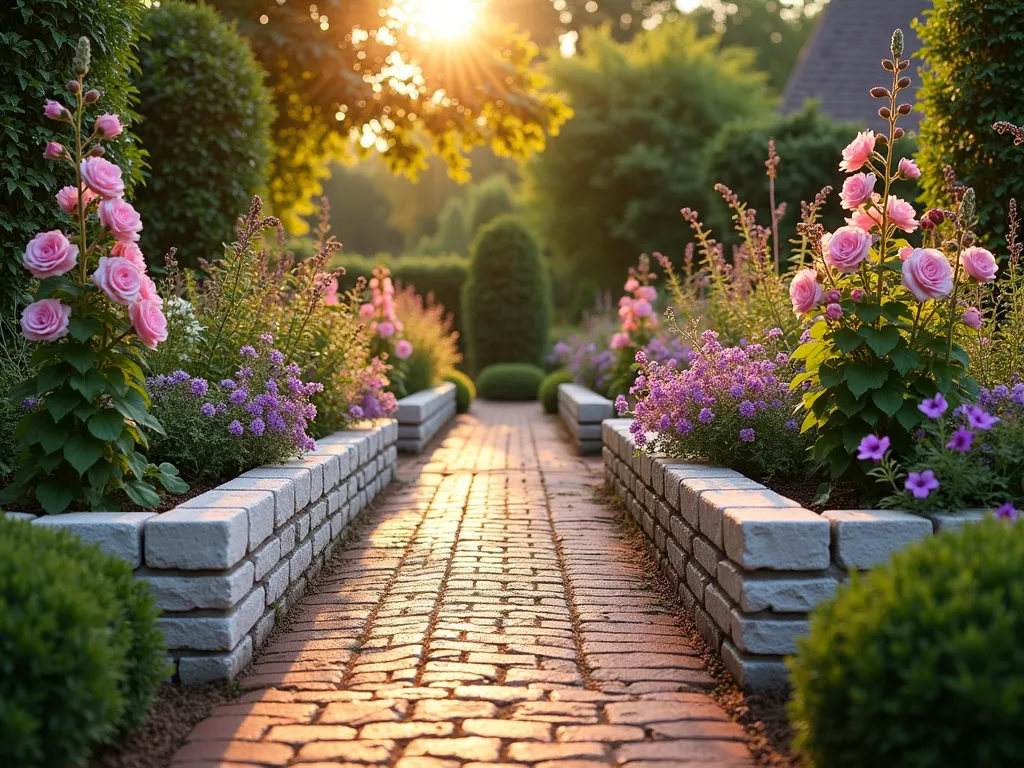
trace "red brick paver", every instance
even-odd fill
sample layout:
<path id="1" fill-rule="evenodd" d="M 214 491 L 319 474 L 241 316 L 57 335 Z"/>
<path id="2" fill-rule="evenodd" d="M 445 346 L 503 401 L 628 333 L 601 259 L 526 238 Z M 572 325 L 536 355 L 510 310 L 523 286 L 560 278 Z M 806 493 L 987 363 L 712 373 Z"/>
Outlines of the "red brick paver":
<path id="1" fill-rule="evenodd" d="M 442 443 L 426 456 L 400 461 L 399 481 L 361 521 L 354 542 L 337 553 L 327 576 L 291 611 L 289 629 L 278 633 L 240 683 L 246 694 L 198 725 L 173 759 L 172 766 L 383 766 L 398 768 L 576 768 L 700 766 L 735 768 L 754 765 L 740 729 L 706 693 L 712 682 L 672 616 L 647 589 L 635 553 L 620 534 L 618 513 L 593 498 L 600 480 L 599 461 L 573 457 L 555 422 L 540 416 L 538 406 L 477 403 L 472 416 L 461 417 Z"/>

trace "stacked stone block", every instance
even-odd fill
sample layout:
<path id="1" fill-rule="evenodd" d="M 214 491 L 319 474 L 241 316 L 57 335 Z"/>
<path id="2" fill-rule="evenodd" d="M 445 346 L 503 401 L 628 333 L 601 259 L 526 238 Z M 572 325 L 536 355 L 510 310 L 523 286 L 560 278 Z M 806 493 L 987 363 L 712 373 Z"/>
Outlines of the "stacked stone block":
<path id="1" fill-rule="evenodd" d="M 611 400 L 603 397 L 585 387 L 574 384 L 561 384 L 558 388 L 558 404 L 559 416 L 567 428 L 580 455 L 595 455 L 601 453 L 602 441 L 601 425 L 603 421 L 614 417 L 614 405 Z"/>
<path id="2" fill-rule="evenodd" d="M 711 647 L 717 650 L 733 677 L 745 688 L 776 688 L 788 682 L 784 658 L 796 650 L 796 641 L 808 631 L 808 614 L 831 595 L 850 574 L 885 562 L 892 554 L 937 531 L 954 529 L 981 516 L 979 512 L 937 515 L 930 519 L 899 511 L 881 510 L 830 511 L 820 515 L 730 469 L 638 454 L 628 419 L 605 420 L 602 430 L 605 481 L 615 492 L 646 537 L 648 548 L 675 586 L 682 602 L 692 611 L 697 629 Z"/>
<path id="3" fill-rule="evenodd" d="M 419 454 L 444 426 L 455 417 L 457 412 L 456 389 L 454 383 L 446 382 L 438 386 L 415 393 L 399 400 L 397 416 L 399 427 L 398 450 L 409 453 Z"/>
<path id="4" fill-rule="evenodd" d="M 159 620 L 180 682 L 191 684 L 233 677 L 247 666 L 253 654 L 328 559 L 346 527 L 392 479 L 397 457 L 398 423 L 390 420 L 374 422 L 371 428 L 338 432 L 318 442 L 317 450 L 289 463 L 260 467 L 163 513 L 76 513 L 35 518 L 17 513 L 34 524 L 65 530 L 131 563 L 137 578 L 148 582 L 162 615 Z"/>

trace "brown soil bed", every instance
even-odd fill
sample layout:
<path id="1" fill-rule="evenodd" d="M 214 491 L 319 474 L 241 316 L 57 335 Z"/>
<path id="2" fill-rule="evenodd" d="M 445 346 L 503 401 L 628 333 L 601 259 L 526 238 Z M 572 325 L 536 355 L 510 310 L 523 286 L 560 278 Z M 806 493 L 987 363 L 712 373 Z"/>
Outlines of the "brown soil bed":
<path id="1" fill-rule="evenodd" d="M 816 504 L 815 501 L 818 496 L 818 490 L 822 483 L 822 479 L 806 478 L 787 478 L 763 482 L 766 486 L 786 497 L 798 502 L 805 508 L 819 513 L 832 509 L 867 509 L 871 506 L 856 489 L 848 486 L 833 487 L 830 495 L 825 504 Z"/>
<path id="2" fill-rule="evenodd" d="M 123 499 L 121 511 L 126 512 L 154 512 L 159 513 L 168 511 L 190 499 L 195 497 L 215 487 L 217 484 L 204 484 L 190 487 L 190 491 L 180 494 L 162 494 L 160 504 L 154 508 L 144 508 L 136 505 L 127 499 Z M 31 500 L 8 505 L 9 510 L 41 515 L 46 514 L 36 500 Z M 64 512 L 88 512 L 92 510 L 83 510 L 69 509 Z"/>

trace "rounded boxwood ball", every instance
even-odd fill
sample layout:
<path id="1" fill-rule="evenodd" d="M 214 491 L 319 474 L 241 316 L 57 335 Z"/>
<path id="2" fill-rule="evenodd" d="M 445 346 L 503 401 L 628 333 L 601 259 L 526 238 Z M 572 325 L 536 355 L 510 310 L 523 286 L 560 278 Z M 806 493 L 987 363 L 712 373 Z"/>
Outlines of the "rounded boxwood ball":
<path id="1" fill-rule="evenodd" d="M 547 375 L 543 380 L 540 385 L 538 393 L 538 397 L 543 407 L 545 413 L 554 414 L 558 412 L 558 388 L 560 384 L 573 382 L 573 378 L 570 372 L 565 368 L 561 368 Z"/>
<path id="2" fill-rule="evenodd" d="M 500 363 L 489 366 L 483 370 L 477 378 L 476 385 L 480 398 L 492 400 L 517 401 L 536 401 L 540 385 L 544 378 L 544 371 L 536 366 L 520 363 Z"/>
<path id="3" fill-rule="evenodd" d="M 790 663 L 794 692 L 789 711 L 796 730 L 798 747 L 820 768 L 859 768 L 872 765 L 935 768 L 950 766 L 1007 766 L 1024 764 L 1024 580 L 1024 525 L 991 519 L 931 538 L 894 555 L 891 561 L 852 581 L 812 614 L 810 633 Z"/>
<path id="4" fill-rule="evenodd" d="M 456 388 L 457 413 L 463 414 L 468 412 L 472 402 L 476 397 L 477 393 L 473 380 L 467 375 L 461 371 L 453 370 L 443 377 L 444 381 L 450 382 L 454 384 Z"/>

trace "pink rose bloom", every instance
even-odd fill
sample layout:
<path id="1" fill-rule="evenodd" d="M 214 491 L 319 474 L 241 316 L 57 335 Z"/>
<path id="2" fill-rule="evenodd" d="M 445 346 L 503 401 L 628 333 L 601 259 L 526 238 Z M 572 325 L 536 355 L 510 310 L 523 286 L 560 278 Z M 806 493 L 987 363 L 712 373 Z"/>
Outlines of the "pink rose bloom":
<path id="1" fill-rule="evenodd" d="M 56 195 L 56 201 L 63 212 L 70 215 L 77 215 L 78 209 L 78 191 L 72 186 L 64 186 Z M 98 197 L 91 189 L 85 189 L 82 199 L 86 206 Z"/>
<path id="2" fill-rule="evenodd" d="M 361 306 L 359 312 L 360 317 L 366 319 L 372 317 L 374 313 L 374 307 L 372 303 L 368 303 Z"/>
<path id="3" fill-rule="evenodd" d="M 846 226 L 838 228 L 830 237 L 827 232 L 822 239 L 822 246 L 826 263 L 841 272 L 849 274 L 857 271 L 858 267 L 869 255 L 871 243 L 871 235 L 866 231 L 856 227 Z"/>
<path id="4" fill-rule="evenodd" d="M 124 192 L 124 186 L 121 169 L 112 163 L 101 157 L 90 156 L 81 161 L 81 172 L 83 180 L 89 187 L 103 198 L 107 199 L 120 198 Z"/>
<path id="5" fill-rule="evenodd" d="M 35 302 L 26 307 L 22 314 L 21 323 L 23 334 L 27 340 L 37 342 L 48 342 L 55 341 L 67 335 L 71 308 L 64 305 L 57 299 L 44 299 Z"/>
<path id="6" fill-rule="evenodd" d="M 624 285 L 624 290 L 628 293 L 634 293 L 640 286 L 639 282 L 635 278 L 629 277 Z"/>
<path id="7" fill-rule="evenodd" d="M 843 159 L 839 166 L 840 170 L 847 172 L 854 172 L 859 170 L 871 157 L 876 141 L 876 135 L 873 131 L 859 132 L 857 136 L 842 152 Z"/>
<path id="8" fill-rule="evenodd" d="M 872 195 L 877 179 L 874 173 L 858 173 L 847 178 L 844 184 L 840 195 L 842 207 L 847 210 L 855 210 L 872 199 Z"/>
<path id="9" fill-rule="evenodd" d="M 377 325 L 377 334 L 383 338 L 389 338 L 395 334 L 395 325 L 389 321 L 383 321 Z"/>
<path id="10" fill-rule="evenodd" d="M 107 113 L 96 118 L 95 123 L 95 128 L 103 138 L 110 139 L 122 133 L 122 127 L 118 115 Z"/>
<path id="11" fill-rule="evenodd" d="M 921 172 L 914 160 L 907 158 L 902 158 L 898 166 L 899 172 L 905 179 L 915 179 L 921 176 Z"/>
<path id="12" fill-rule="evenodd" d="M 851 300 L 856 303 L 860 303 L 864 299 L 865 295 L 865 291 L 860 288 L 855 288 L 851 293 Z"/>
<path id="13" fill-rule="evenodd" d="M 813 268 L 806 268 L 799 271 L 794 278 L 790 287 L 790 295 L 794 313 L 799 314 L 807 314 L 820 304 L 824 296 L 824 289 L 817 281 L 817 274 Z"/>
<path id="14" fill-rule="evenodd" d="M 64 152 L 64 148 L 59 142 L 48 142 L 43 154 L 44 159 L 51 160 L 55 160 L 61 158 Z"/>
<path id="15" fill-rule="evenodd" d="M 54 120 L 60 119 L 63 115 L 65 111 L 65 107 L 58 102 L 51 100 L 47 100 L 44 104 L 44 113 L 45 117 Z"/>
<path id="16" fill-rule="evenodd" d="M 40 279 L 62 275 L 74 268 L 77 264 L 78 246 L 72 244 L 63 233 L 57 230 L 38 234 L 29 242 L 23 257 L 23 264 L 33 276 Z"/>
<path id="17" fill-rule="evenodd" d="M 102 224 L 110 230 L 116 240 L 138 241 L 140 232 L 143 228 L 140 215 L 132 205 L 120 199 L 105 199 L 99 203 L 99 218 Z"/>
<path id="18" fill-rule="evenodd" d="M 837 303 L 829 303 L 826 308 L 826 314 L 830 319 L 837 320 L 843 316 L 842 306 Z"/>
<path id="19" fill-rule="evenodd" d="M 852 212 L 850 217 L 846 219 L 847 225 L 856 227 L 869 232 L 874 226 L 881 224 L 881 216 L 877 209 L 864 206 Z M 874 203 L 878 204 L 881 199 L 879 195 L 874 194 L 871 199 Z"/>
<path id="20" fill-rule="evenodd" d="M 902 283 L 919 302 L 947 297 L 953 288 L 952 269 L 944 254 L 936 249 L 926 248 L 924 249 L 915 249 L 903 264 L 902 275 Z"/>
<path id="21" fill-rule="evenodd" d="M 920 226 L 915 218 L 916 213 L 913 207 L 907 202 L 897 197 L 892 196 L 888 199 L 887 208 L 887 214 L 890 222 L 900 229 L 911 234 Z"/>
<path id="22" fill-rule="evenodd" d="M 637 298 L 645 300 L 649 302 L 654 302 L 657 298 L 657 289 L 653 286 L 641 286 L 636 293 Z"/>
<path id="23" fill-rule="evenodd" d="M 409 358 L 413 351 L 413 345 L 407 340 L 403 339 L 398 341 L 395 348 L 396 357 L 403 360 Z"/>
<path id="24" fill-rule="evenodd" d="M 628 334 L 619 332 L 611 336 L 610 345 L 612 349 L 621 349 L 630 346 L 630 338 Z"/>
<path id="25" fill-rule="evenodd" d="M 653 309 L 650 303 L 643 299 L 636 299 L 632 305 L 632 310 L 635 315 L 642 318 L 648 317 L 652 314 Z"/>
<path id="26" fill-rule="evenodd" d="M 915 250 L 913 246 L 908 245 L 899 249 L 898 256 L 901 261 L 906 261 L 907 259 Z"/>
<path id="27" fill-rule="evenodd" d="M 964 269 L 969 275 L 979 282 L 990 282 L 995 279 L 998 268 L 995 258 L 991 252 L 981 247 L 972 247 L 963 251 L 961 255 L 961 262 Z"/>
<path id="28" fill-rule="evenodd" d="M 155 349 L 159 343 L 165 341 L 167 337 L 167 322 L 162 310 L 161 303 L 155 299 L 141 299 L 129 307 L 129 316 L 140 340 L 148 348 Z"/>
<path id="29" fill-rule="evenodd" d="M 139 295 L 139 299 L 150 300 L 154 300 L 158 302 L 162 305 L 162 298 L 159 296 L 155 282 L 147 274 L 142 274 Z"/>
<path id="30" fill-rule="evenodd" d="M 126 258 L 138 267 L 141 272 L 145 273 L 147 268 L 143 252 L 135 242 L 127 241 L 118 241 L 111 247 L 111 256 Z"/>
<path id="31" fill-rule="evenodd" d="M 142 274 L 138 268 L 126 258 L 120 257 L 101 257 L 96 270 L 91 277 L 94 284 L 113 302 L 126 306 L 134 304 L 139 298 L 142 290 Z"/>
<path id="32" fill-rule="evenodd" d="M 965 325 L 975 330 L 979 330 L 981 328 L 983 319 L 980 311 L 976 308 L 970 307 L 963 314 L 962 319 Z"/>

